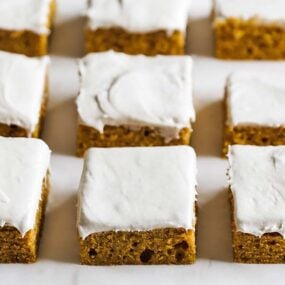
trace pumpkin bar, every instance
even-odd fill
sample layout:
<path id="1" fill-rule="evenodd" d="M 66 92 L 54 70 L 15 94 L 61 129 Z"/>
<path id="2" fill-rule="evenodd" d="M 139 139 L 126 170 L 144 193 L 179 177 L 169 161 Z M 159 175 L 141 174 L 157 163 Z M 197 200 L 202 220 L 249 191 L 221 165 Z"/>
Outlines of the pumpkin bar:
<path id="1" fill-rule="evenodd" d="M 230 183 L 229 188 L 232 219 L 233 253 L 235 262 L 244 263 L 285 263 L 285 186 L 284 179 L 285 157 L 285 146 L 251 146 L 233 145 L 229 151 L 229 179 Z"/>
<path id="2" fill-rule="evenodd" d="M 47 145 L 41 140 L 29 138 L 6 138 L 0 137 L 0 205 L 0 263 L 31 263 L 36 261 L 40 237 L 43 224 L 44 215 L 49 189 L 49 181 L 48 172 L 50 157 L 50 151 Z"/>
<path id="3" fill-rule="evenodd" d="M 285 2 L 281 0 L 219 0 L 215 0 L 214 21 L 216 53 L 216 57 L 223 59 L 239 59 L 276 60 L 285 59 L 285 16 L 284 12 L 285 8 Z"/>
<path id="4" fill-rule="evenodd" d="M 49 58 L 45 56 L 40 58 L 31 58 L 23 55 L 4 52 L 0 50 L 0 132 L 0 136 L 11 137 L 33 137 L 38 138 L 41 133 L 43 121 L 45 115 L 48 96 L 48 92 L 47 71 L 49 63 Z"/>
<path id="5" fill-rule="evenodd" d="M 186 39 L 186 33 L 190 4 L 190 0 L 181 0 L 177 1 L 173 0 L 141 0 L 138 6 L 138 2 L 134 0 L 90 0 L 87 13 L 88 21 L 88 25 L 86 31 L 86 52 L 96 52 L 109 50 L 113 50 L 130 54 L 144 54 L 148 55 L 165 54 L 171 54 L 173 55 L 185 53 Z"/>
<path id="6" fill-rule="evenodd" d="M 87 149 L 91 147 L 147 146 L 182 145 L 189 145 L 192 131 L 191 123 L 196 119 L 192 99 L 192 61 L 190 56 L 159 56 L 153 57 L 128 55 L 111 51 L 106 52 L 89 54 L 79 62 L 79 69 L 81 77 L 81 86 L 79 95 L 77 99 L 77 106 L 79 117 L 77 137 L 77 155 L 82 156 Z"/>
<path id="7" fill-rule="evenodd" d="M 88 265 L 165 264 L 190 264 L 196 261 L 195 231 L 196 218 L 195 211 L 196 189 L 196 158 L 194 150 L 188 146 L 172 146 L 174 147 L 130 148 L 91 148 L 86 153 L 85 162 L 78 195 L 78 216 L 77 225 L 79 234 L 81 263 Z"/>
<path id="8" fill-rule="evenodd" d="M 9 0 L 7 1 L 1 1 L 0 10 L 0 50 L 22 54 L 33 57 L 46 55 L 48 52 L 48 40 L 53 19 L 55 14 L 56 6 L 55 0 Z"/>
<path id="9" fill-rule="evenodd" d="M 227 154 L 229 145 L 237 144 L 266 146 L 267 145 L 285 145 L 285 89 L 270 76 L 265 77 L 260 75 L 248 73 L 233 73 L 228 79 L 226 87 L 224 104 L 225 108 L 225 121 L 224 142 L 223 155 Z"/>

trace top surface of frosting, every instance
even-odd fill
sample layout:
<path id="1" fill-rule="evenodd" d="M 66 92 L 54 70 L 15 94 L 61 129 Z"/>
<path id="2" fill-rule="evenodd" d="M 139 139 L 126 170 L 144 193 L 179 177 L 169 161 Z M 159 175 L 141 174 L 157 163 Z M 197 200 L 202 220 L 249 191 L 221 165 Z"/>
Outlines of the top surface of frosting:
<path id="1" fill-rule="evenodd" d="M 26 232 L 34 227 L 39 202 L 41 198 L 43 180 L 49 167 L 50 155 L 50 151 L 47 145 L 42 141 L 37 139 L 17 138 L 6 138 L 0 137 L 0 224 L 1 227 L 7 224 L 12 226 L 18 229 L 20 233 L 24 236 Z"/>
<path id="2" fill-rule="evenodd" d="M 216 13 L 217 17 L 227 18 L 230 17 L 234 17 L 243 19 L 247 20 L 251 18 L 257 17 L 263 20 L 272 21 L 285 21 L 285 12 L 284 14 L 285 6 L 285 0 L 216 0 Z"/>
<path id="3" fill-rule="evenodd" d="M 285 164 L 285 146 L 272 147 L 240 146 L 231 146 L 229 153 L 230 170 L 229 171 L 230 185 L 234 198 L 234 214 L 237 230 L 245 233 L 249 233 L 258 236 L 268 233 L 278 232 L 285 237 L 285 178 L 284 174 Z"/>
<path id="4" fill-rule="evenodd" d="M 41 105 L 44 93 L 47 69 L 49 62 L 48 57 L 38 58 L 32 58 L 21 55 L 3 52 L 0 51 L 0 123 L 11 125 L 13 124 L 21 127 L 25 129 L 29 132 L 29 136 L 34 131 L 39 120 Z"/>
<path id="5" fill-rule="evenodd" d="M 34 32 L 38 34 L 45 34 L 49 33 L 47 26 L 49 11 L 51 0 L 0 0 L 0 29 L 15 31 L 26 30 Z"/>
<path id="6" fill-rule="evenodd" d="M 159 56 L 155 57 L 137 56 L 131 56 L 120 53 L 116 53 L 112 52 L 97 53 L 88 55 L 80 61 L 79 65 L 81 76 L 81 90 L 77 101 L 78 111 L 83 124 L 93 127 L 102 132 L 105 125 L 151 126 L 157 127 L 179 129 L 190 126 L 190 121 L 195 119 L 195 114 L 192 99 L 192 59 L 188 56 Z"/>
<path id="7" fill-rule="evenodd" d="M 233 126 L 242 125 L 254 125 L 276 127 L 285 125 L 285 89 L 283 89 L 279 86 L 275 86 L 273 82 L 272 85 L 269 78 L 268 80 L 251 74 L 245 74 L 235 73 L 228 79 L 227 90 L 227 94 L 228 124 Z"/>
<path id="8" fill-rule="evenodd" d="M 165 30 L 171 32 L 177 30 L 185 32 L 187 25 L 191 0 L 139 0 L 141 1 L 133 0 L 91 0 L 90 6 L 87 13 L 89 20 L 90 29 L 117 27 L 134 32 L 145 32 L 161 30 Z"/>
<path id="9" fill-rule="evenodd" d="M 85 238 L 91 233 L 106 231 L 141 231 L 169 227 L 174 228 L 181 227 L 192 230 L 195 222 L 194 208 L 196 193 L 196 156 L 194 150 L 186 145 L 177 147 L 129 148 L 92 148 L 86 153 L 84 169 L 79 190 L 78 223 L 78 229 L 81 237 Z"/>

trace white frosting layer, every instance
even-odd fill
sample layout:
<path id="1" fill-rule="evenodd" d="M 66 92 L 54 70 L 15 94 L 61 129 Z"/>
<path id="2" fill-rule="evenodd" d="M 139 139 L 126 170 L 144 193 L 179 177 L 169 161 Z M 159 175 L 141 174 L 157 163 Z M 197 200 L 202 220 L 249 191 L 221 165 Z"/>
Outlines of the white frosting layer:
<path id="1" fill-rule="evenodd" d="M 266 233 L 271 233 L 278 232 L 285 238 L 285 178 L 284 174 L 285 164 L 285 146 L 272 147 L 242 146 L 235 145 L 230 148 L 229 155 L 230 169 L 229 174 L 231 189 L 234 199 L 234 214 L 235 222 L 238 231 L 255 235 L 256 236 L 261 236 Z"/>
<path id="2" fill-rule="evenodd" d="M 218 17 L 224 18 L 233 17 L 240 18 L 246 20 L 252 18 L 257 17 L 262 20 L 269 21 L 285 21 L 285 12 L 284 14 L 285 6 L 285 0 L 216 0 L 216 13 Z"/>
<path id="3" fill-rule="evenodd" d="M 227 87 L 227 93 L 228 125 L 232 126 L 253 125 L 273 127 L 285 126 L 285 88 L 284 90 L 279 87 L 269 84 L 271 83 L 254 75 L 237 73 L 231 76 L 228 80 Z"/>
<path id="4" fill-rule="evenodd" d="M 177 147 L 131 148 L 92 148 L 86 154 L 84 168 L 79 189 L 78 222 L 78 229 L 80 236 L 84 238 L 93 233 L 107 231 L 143 231 L 168 227 L 175 228 L 195 229 L 195 218 L 194 207 L 196 196 L 196 156 L 194 150 L 186 145 Z"/>
<path id="5" fill-rule="evenodd" d="M 132 32 L 148 32 L 160 30 L 164 30 L 171 32 L 178 30 L 184 32 L 186 31 L 191 0 L 140 0 L 138 4 L 138 0 L 91 0 L 87 15 L 89 19 L 89 27 L 94 30 L 100 28 L 119 27 Z"/>
<path id="6" fill-rule="evenodd" d="M 26 30 L 34 32 L 38 34 L 48 34 L 49 32 L 47 25 L 50 8 L 50 4 L 52 0 L 0 0 L 0 29 L 11 30 L 15 31 Z"/>
<path id="7" fill-rule="evenodd" d="M 0 123 L 11 125 L 13 124 L 21 127 L 27 130 L 29 135 L 34 131 L 39 120 L 41 106 L 44 93 L 47 69 L 49 62 L 49 57 L 37 58 L 32 58 L 21 55 L 4 52 L 0 51 Z"/>
<path id="8" fill-rule="evenodd" d="M 155 57 L 137 56 L 132 56 L 110 51 L 111 52 L 97 53 L 88 55 L 80 61 L 79 66 L 81 77 L 81 88 L 77 103 L 79 116 L 82 124 L 93 127 L 103 133 L 104 125 L 136 127 L 150 126 L 161 129 L 162 135 L 168 139 L 178 136 L 180 130 L 185 127 L 190 128 L 190 121 L 195 121 L 195 114 L 192 99 L 192 59 L 188 56 L 159 56 Z"/>
<path id="9" fill-rule="evenodd" d="M 18 229 L 22 236 L 34 227 L 39 203 L 41 197 L 43 180 L 46 175 L 49 166 L 50 156 L 50 151 L 47 145 L 42 141 L 37 139 L 15 138 L 6 138 L 0 137 L 0 222 L 0 226 L 10 225 Z"/>

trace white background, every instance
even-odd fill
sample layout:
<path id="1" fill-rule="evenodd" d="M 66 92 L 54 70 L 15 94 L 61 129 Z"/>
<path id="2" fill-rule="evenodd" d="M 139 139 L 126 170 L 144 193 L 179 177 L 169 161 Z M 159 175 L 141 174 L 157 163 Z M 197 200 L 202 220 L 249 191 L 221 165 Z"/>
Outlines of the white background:
<path id="1" fill-rule="evenodd" d="M 213 37 L 209 15 L 211 4 L 209 0 L 194 0 L 189 31 L 189 50 L 194 55 L 194 97 L 197 119 L 194 129 L 195 133 L 193 143 L 198 155 L 199 183 L 198 260 L 194 266 L 152 266 L 90 267 L 79 265 L 79 250 L 76 231 L 76 195 L 82 168 L 82 160 L 75 157 L 75 148 L 77 116 L 74 101 L 78 92 L 79 85 L 76 64 L 76 59 L 83 55 L 83 31 L 85 23 L 82 15 L 85 5 L 85 0 L 58 0 L 58 12 L 55 29 L 52 36 L 51 50 L 52 62 L 50 76 L 50 100 L 43 137 L 53 151 L 52 166 L 52 186 L 41 243 L 38 262 L 31 265 L 0 265 L 0 284 L 99 284 L 165 284 L 256 284 L 285 283 L 285 267 L 281 265 L 241 265 L 232 263 L 230 224 L 230 215 L 228 206 L 226 185 L 227 181 L 226 176 L 227 162 L 220 158 L 222 136 L 223 116 L 222 101 L 224 85 L 226 76 L 235 70 L 253 70 L 267 74 L 275 74 L 277 79 L 285 75 L 285 64 L 281 62 L 241 63 L 235 62 L 223 62 L 213 59 Z"/>

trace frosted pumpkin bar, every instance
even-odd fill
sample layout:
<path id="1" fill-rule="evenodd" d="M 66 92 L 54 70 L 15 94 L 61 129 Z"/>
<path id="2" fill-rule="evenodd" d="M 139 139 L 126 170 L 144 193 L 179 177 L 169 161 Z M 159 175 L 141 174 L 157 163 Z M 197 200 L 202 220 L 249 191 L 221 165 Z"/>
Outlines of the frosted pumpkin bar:
<path id="1" fill-rule="evenodd" d="M 195 115 L 192 97 L 192 61 L 190 56 L 159 56 L 153 57 L 141 56 L 133 56 L 111 51 L 107 52 L 90 54 L 79 61 L 79 69 L 81 77 L 80 93 L 77 99 L 77 106 L 79 117 L 77 144 L 77 155 L 82 156 L 88 147 L 148 146 L 180 145 L 182 144 L 189 145 L 192 131 L 191 123 L 195 120 Z"/>
<path id="2" fill-rule="evenodd" d="M 86 32 L 86 52 L 96 52 L 109 50 L 113 50 L 130 54 L 144 54 L 148 55 L 165 54 L 184 54 L 185 52 L 187 23 L 191 0 L 140 0 L 139 6 L 137 0 L 90 0 L 87 13 L 88 21 L 88 26 Z"/>
<path id="3" fill-rule="evenodd" d="M 36 261 L 45 210 L 49 189 L 49 180 L 48 173 L 50 158 L 50 151 L 47 145 L 42 141 L 37 139 L 17 138 L 6 138 L 0 137 L 0 206 L 0 263 L 31 263 Z"/>
<path id="4" fill-rule="evenodd" d="M 11 137 L 33 137 L 37 138 L 40 136 L 43 122 L 46 111 L 46 107 L 48 98 L 48 86 L 47 77 L 49 61 L 49 57 L 31 58 L 23 55 L 4 52 L 0 50 L 0 136 Z"/>
<path id="5" fill-rule="evenodd" d="M 285 146 L 268 146 L 264 147 L 235 145 L 230 148 L 228 156 L 229 158 L 229 178 L 230 202 L 232 210 L 233 253 L 235 262 L 248 263 L 285 263 L 285 186 L 284 179 L 285 157 Z"/>
<path id="6" fill-rule="evenodd" d="M 188 146 L 174 146 L 170 147 L 135 148 L 90 148 L 86 154 L 83 172 L 79 189 L 78 218 L 77 224 L 80 242 L 80 249 L 81 263 L 89 265 L 157 264 L 192 264 L 196 258 L 195 231 L 196 218 L 195 211 L 196 189 L 196 156 L 194 150 Z"/>
<path id="7" fill-rule="evenodd" d="M 56 6 L 55 0 L 2 0 L 0 7 L 0 50 L 17 53 L 24 54 L 28 56 L 42 56 L 48 54 L 48 40 L 52 23 L 54 17 Z"/>
<path id="8" fill-rule="evenodd" d="M 276 60 L 285 58 L 285 2 L 282 0 L 246 0 L 216 0 L 214 11 L 214 25 L 216 41 L 216 57 L 223 59 L 271 59 Z"/>
<path id="9" fill-rule="evenodd" d="M 225 121 L 224 142 L 223 155 L 227 154 L 229 145 L 238 144 L 257 145 L 261 146 L 272 145 L 285 145 L 285 88 L 270 76 L 262 76 L 257 74 L 247 73 L 234 73 L 228 78 L 226 88 L 224 106 L 225 104 Z"/>

